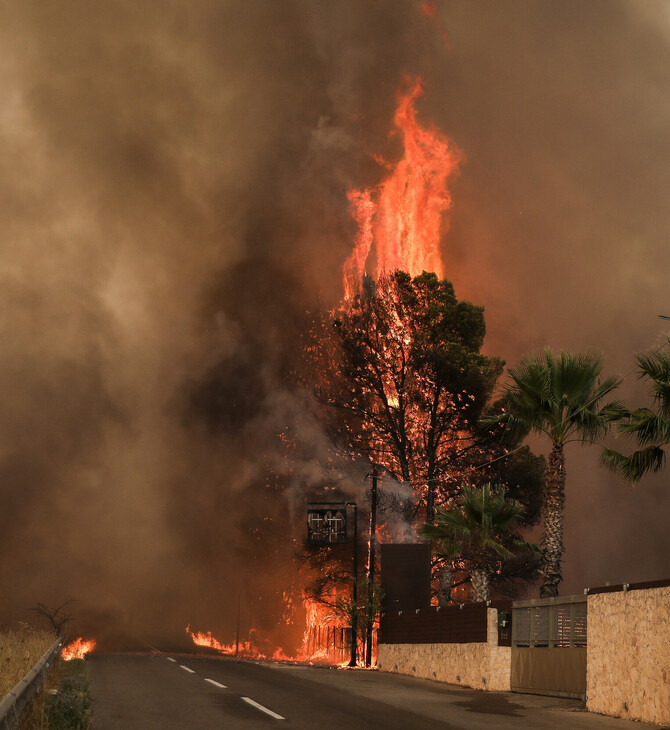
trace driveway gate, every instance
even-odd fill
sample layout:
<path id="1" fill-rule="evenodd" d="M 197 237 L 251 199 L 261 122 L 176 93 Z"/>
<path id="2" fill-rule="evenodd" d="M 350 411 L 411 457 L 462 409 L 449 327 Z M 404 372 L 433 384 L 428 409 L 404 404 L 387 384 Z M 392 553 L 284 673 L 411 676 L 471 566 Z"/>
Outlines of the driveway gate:
<path id="1" fill-rule="evenodd" d="M 587 602 L 586 595 L 515 602 L 513 606 L 512 641 L 511 689 L 515 691 L 564 697 L 585 698 L 586 688 Z"/>

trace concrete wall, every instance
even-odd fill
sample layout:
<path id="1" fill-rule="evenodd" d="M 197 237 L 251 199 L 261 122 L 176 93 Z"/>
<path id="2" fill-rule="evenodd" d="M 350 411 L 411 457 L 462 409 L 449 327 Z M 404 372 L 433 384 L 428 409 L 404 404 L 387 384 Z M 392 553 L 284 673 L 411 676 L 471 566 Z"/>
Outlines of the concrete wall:
<path id="1" fill-rule="evenodd" d="M 399 673 L 487 690 L 510 690 L 511 648 L 498 646 L 497 609 L 488 608 L 487 613 L 487 643 L 394 644 L 380 643 L 378 647 L 378 665 L 381 670 Z"/>
<path id="2" fill-rule="evenodd" d="M 588 596 L 587 687 L 587 710 L 619 717 L 623 717 L 660 724 L 670 724 L 670 586 L 645 590 L 623 591 Z"/>

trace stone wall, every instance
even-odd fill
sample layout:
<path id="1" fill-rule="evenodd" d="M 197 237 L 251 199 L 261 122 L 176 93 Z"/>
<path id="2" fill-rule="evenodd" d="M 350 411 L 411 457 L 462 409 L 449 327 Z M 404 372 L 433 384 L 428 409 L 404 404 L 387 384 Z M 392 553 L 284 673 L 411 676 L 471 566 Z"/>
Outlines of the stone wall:
<path id="1" fill-rule="evenodd" d="M 497 609 L 488 608 L 487 613 L 487 643 L 473 643 L 397 644 L 380 643 L 378 647 L 378 665 L 381 670 L 399 673 L 487 690 L 510 690 L 511 651 L 509 647 L 498 646 L 498 626 Z"/>
<path id="2" fill-rule="evenodd" d="M 670 724 L 670 586 L 660 588 L 602 593 L 588 596 L 587 687 L 587 709 L 595 712 L 660 724 Z"/>

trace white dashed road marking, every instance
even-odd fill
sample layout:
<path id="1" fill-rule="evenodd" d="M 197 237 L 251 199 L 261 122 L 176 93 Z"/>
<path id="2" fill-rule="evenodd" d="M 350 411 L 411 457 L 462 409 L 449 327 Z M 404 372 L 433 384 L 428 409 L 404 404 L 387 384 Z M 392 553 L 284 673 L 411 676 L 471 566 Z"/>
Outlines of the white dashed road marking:
<path id="1" fill-rule="evenodd" d="M 242 701 L 243 700 L 252 706 L 277 720 L 284 720 L 284 717 L 261 705 L 250 698 L 246 697 L 241 697 Z"/>
<path id="2" fill-rule="evenodd" d="M 284 717 L 267 708 L 248 697 L 241 697 L 242 700 L 260 711 L 277 720 L 284 720 Z M 227 689 L 227 686 L 216 681 L 210 678 L 206 678 L 203 680 L 221 689 Z M 197 673 L 194 670 L 184 665 L 178 665 L 184 670 L 189 673 L 193 674 Z M 176 663 L 176 660 L 170 657 L 167 657 L 169 661 Z"/>
<path id="3" fill-rule="evenodd" d="M 209 678 L 205 678 L 204 682 L 205 681 L 219 688 L 225 689 L 228 687 L 227 686 Z"/>

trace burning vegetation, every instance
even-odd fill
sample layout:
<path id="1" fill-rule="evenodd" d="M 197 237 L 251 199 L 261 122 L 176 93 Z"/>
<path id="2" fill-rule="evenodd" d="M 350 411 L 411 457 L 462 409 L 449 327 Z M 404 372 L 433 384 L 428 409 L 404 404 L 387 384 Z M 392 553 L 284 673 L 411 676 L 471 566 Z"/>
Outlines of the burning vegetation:
<path id="1" fill-rule="evenodd" d="M 68 661 L 76 659 L 84 659 L 86 655 L 94 650 L 96 646 L 96 641 L 92 639 L 88 640 L 84 640 L 82 637 L 78 637 L 61 650 L 61 656 L 63 660 Z"/>
<path id="2" fill-rule="evenodd" d="M 13 627 L 37 600 L 77 599 L 77 635 L 96 638 L 100 650 L 132 647 L 139 637 L 159 646 L 192 644 L 186 623 L 234 650 L 318 657 L 320 645 L 336 646 L 348 624 L 335 605 L 351 595 L 352 545 L 314 550 L 304 546 L 306 500 L 355 500 L 359 506 L 359 568 L 367 568 L 373 468 L 378 470 L 377 526 L 371 533 L 381 542 L 416 540 L 416 527 L 460 503 L 462 483 L 499 485 L 523 506 L 519 532 L 538 521 L 543 461 L 522 450 L 496 462 L 506 451 L 478 421 L 494 391 L 501 362 L 548 341 L 608 348 L 625 371 L 621 332 L 638 348 L 652 336 L 653 321 L 631 324 L 644 311 L 662 311 L 662 270 L 646 252 L 663 249 L 664 127 L 657 119 L 664 98 L 656 67 L 664 49 L 653 13 L 620 12 L 596 39 L 597 9 L 578 3 L 581 22 L 567 23 L 559 3 L 530 14 L 495 3 L 395 3 L 327 2 L 171 4 L 165 12 L 112 0 L 101 14 L 57 0 L 44 16 L 40 3 L 14 3 L 2 50 L 10 105 L 3 141 L 14 172 L 6 178 L 5 213 L 8 242 L 2 264 L 4 409 L 0 540 L 5 588 L 0 621 Z M 650 493 L 636 495 L 652 527 L 632 542 L 618 538 L 623 522 L 606 480 L 591 477 L 578 465 L 592 495 L 572 509 L 599 502 L 614 529 L 590 531 L 587 518 L 568 527 L 565 537 L 595 556 L 568 565 L 570 589 L 592 583 L 606 563 L 647 579 L 663 568 L 657 544 L 666 533 Z M 433 555 L 435 583 L 444 583 L 441 601 L 470 599 L 471 562 L 464 550 Z M 490 590 L 507 593 L 533 573 L 522 558 L 496 562 Z M 301 337 L 320 318 L 304 367 Z M 596 275 L 603 255 L 609 276 Z M 448 27 L 454 50 L 445 57 Z"/>
<path id="3" fill-rule="evenodd" d="M 238 634 L 233 641 L 227 644 L 220 642 L 209 632 L 194 632 L 187 626 L 186 631 L 196 646 L 211 648 L 224 655 L 231 656 L 238 656 L 255 659 L 268 659 L 278 661 L 296 661 L 314 663 L 343 664 L 348 655 L 350 643 L 350 635 L 343 624 L 342 617 L 332 610 L 329 601 L 304 598 L 303 603 L 305 618 L 305 628 L 300 646 L 296 651 L 286 653 L 282 647 L 271 645 L 266 637 L 260 636 L 257 631 L 251 630 L 246 638 L 241 638 Z"/>
<path id="4" fill-rule="evenodd" d="M 422 82 L 405 80 L 394 119 L 395 130 L 402 135 L 404 155 L 377 188 L 349 191 L 349 200 L 359 229 L 353 253 L 344 264 L 344 300 L 341 307 L 322 320 L 310 351 L 319 378 L 313 385 L 319 401 L 330 409 L 329 431 L 341 450 L 363 459 L 383 474 L 383 501 L 374 537 L 383 541 L 415 541 L 420 523 L 434 524 L 437 509 L 443 514 L 462 495 L 463 484 L 482 486 L 493 482 L 516 502 L 520 527 L 536 523 L 542 486 L 543 459 L 522 448 L 509 458 L 494 429 L 482 425 L 480 420 L 490 401 L 503 367 L 501 359 L 481 354 L 485 331 L 483 308 L 457 299 L 451 283 L 443 278 L 440 244 L 451 199 L 447 186 L 464 155 L 440 132 L 423 128 L 417 121 L 415 104 L 423 90 Z M 538 559 L 528 555 L 515 559 L 510 547 L 524 543 L 516 531 L 510 528 L 489 556 L 485 571 L 479 559 L 476 572 L 490 574 L 499 591 L 510 593 L 517 582 L 531 580 L 537 572 Z M 465 549 L 443 550 L 436 553 L 433 571 L 442 589 L 437 591 L 439 603 L 449 603 L 452 588 L 470 584 L 472 560 Z M 374 279 L 365 270 L 373 252 L 376 266 Z"/>
<path id="5" fill-rule="evenodd" d="M 424 128 L 417 120 L 416 103 L 423 91 L 422 79 L 404 80 L 394 119 L 394 130 L 402 139 L 403 155 L 394 165 L 382 162 L 388 173 L 377 187 L 349 190 L 348 197 L 358 229 L 353 252 L 344 265 L 344 296 L 341 306 L 320 318 L 306 349 L 305 383 L 316 394 L 319 407 L 315 416 L 319 428 L 327 434 L 329 457 L 320 461 L 319 478 L 304 484 L 309 497 L 331 500 L 357 499 L 363 524 L 371 526 L 360 531 L 358 553 L 367 557 L 367 575 L 352 601 L 351 544 L 299 549 L 305 538 L 301 519 L 293 543 L 301 578 L 282 596 L 286 627 L 304 622 L 305 628 L 297 649 L 286 650 L 257 627 L 226 644 L 209 632 L 187 631 L 194 643 L 230 655 L 313 661 L 346 661 L 352 624 L 358 624 L 358 646 L 372 643 L 380 601 L 371 542 L 417 541 L 417 529 L 425 522 L 434 523 L 436 511 L 449 509 L 461 495 L 465 482 L 478 487 L 494 481 L 518 506 L 520 528 L 537 522 L 544 460 L 523 448 L 507 459 L 495 429 L 480 424 L 504 365 L 499 358 L 480 353 L 486 332 L 483 308 L 457 298 L 450 282 L 444 279 L 440 245 L 446 229 L 445 216 L 452 204 L 448 186 L 464 157 L 455 144 L 437 130 Z M 511 547 L 521 539 L 515 531 L 498 536 L 500 547 L 487 568 L 494 590 L 508 594 L 537 573 L 536 558 L 512 558 Z M 433 566 L 440 603 L 448 603 L 454 590 L 462 599 L 470 589 L 471 563 L 467 550 L 437 551 Z M 288 463 L 296 463 L 301 447 L 287 429 L 281 433 Z M 380 481 L 379 497 L 372 501 L 363 484 L 374 470 Z M 269 536 L 258 530 L 253 533 L 261 540 Z M 277 476 L 277 488 L 282 494 L 282 476 Z M 374 264 L 374 278 L 366 272 Z"/>

